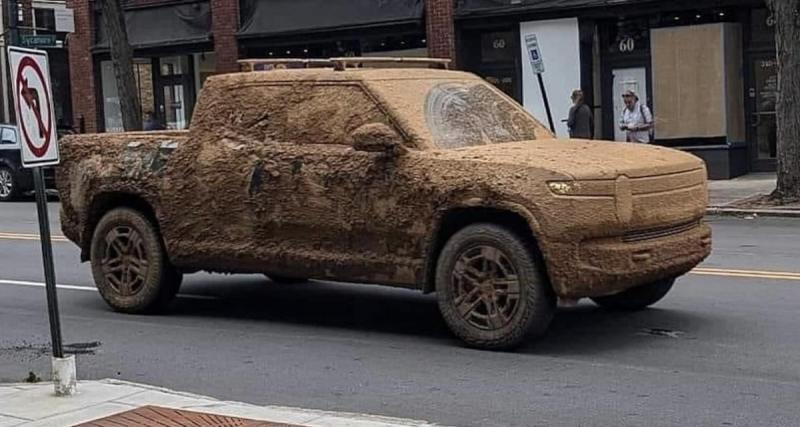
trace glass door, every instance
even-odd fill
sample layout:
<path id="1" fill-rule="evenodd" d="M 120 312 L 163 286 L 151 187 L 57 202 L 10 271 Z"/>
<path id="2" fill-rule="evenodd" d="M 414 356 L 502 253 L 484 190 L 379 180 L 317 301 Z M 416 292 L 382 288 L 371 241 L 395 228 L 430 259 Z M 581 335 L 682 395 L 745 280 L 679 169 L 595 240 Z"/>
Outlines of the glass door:
<path id="1" fill-rule="evenodd" d="M 773 169 L 776 156 L 777 131 L 776 120 L 776 109 L 778 89 L 777 61 L 773 53 L 753 57 L 751 61 L 752 79 L 748 90 L 750 123 L 749 136 L 754 170 L 768 170 Z"/>
<path id="2" fill-rule="evenodd" d="M 191 56 L 171 56 L 157 58 L 158 74 L 156 96 L 157 118 L 164 128 L 172 130 L 188 129 L 194 102 L 194 75 Z"/>

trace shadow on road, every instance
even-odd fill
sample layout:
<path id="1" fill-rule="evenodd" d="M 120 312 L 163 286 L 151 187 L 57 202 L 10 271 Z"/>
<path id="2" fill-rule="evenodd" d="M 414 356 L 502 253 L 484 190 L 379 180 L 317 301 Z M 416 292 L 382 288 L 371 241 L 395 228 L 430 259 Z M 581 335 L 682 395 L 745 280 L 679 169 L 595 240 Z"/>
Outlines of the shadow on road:
<path id="1" fill-rule="evenodd" d="M 219 299 L 210 300 L 179 298 L 172 307 L 169 316 L 195 316 L 237 320 L 252 320 L 369 332 L 399 334 L 442 341 L 446 345 L 457 345 L 458 341 L 450 334 L 439 313 L 435 295 L 422 295 L 415 291 L 385 288 L 376 286 L 341 284 L 313 281 L 300 284 L 276 284 L 252 275 L 249 279 L 226 280 L 221 284 L 210 278 L 192 282 L 181 290 L 186 294 L 221 295 Z M 543 355 L 575 355 L 590 354 L 640 345 L 643 339 L 690 339 L 707 319 L 679 310 L 656 308 L 630 313 L 608 311 L 597 307 L 586 300 L 576 307 L 559 310 L 547 334 L 518 350 L 519 352 Z"/>
<path id="2" fill-rule="evenodd" d="M 275 284 L 264 278 L 259 280 L 257 275 L 246 281 L 228 281 L 216 284 L 209 279 L 190 287 L 184 287 L 181 292 L 220 295 L 220 300 L 203 300 L 183 298 L 178 299 L 171 309 L 171 314 L 254 320 L 380 332 L 427 336 L 447 336 L 447 329 L 439 316 L 435 297 L 423 295 L 413 291 L 380 288 L 376 286 L 341 284 L 313 281 L 297 284 Z"/>

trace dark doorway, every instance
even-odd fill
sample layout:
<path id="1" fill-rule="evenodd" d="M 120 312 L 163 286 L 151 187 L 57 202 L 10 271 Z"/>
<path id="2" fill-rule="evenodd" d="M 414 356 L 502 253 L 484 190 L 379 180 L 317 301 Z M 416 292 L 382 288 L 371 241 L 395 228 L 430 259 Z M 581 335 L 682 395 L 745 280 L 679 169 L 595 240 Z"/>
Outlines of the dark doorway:
<path id="1" fill-rule="evenodd" d="M 602 138 L 608 140 L 624 140 L 624 134 L 618 128 L 619 118 L 623 107 L 621 95 L 625 90 L 634 90 L 642 101 L 652 109 L 652 90 L 649 22 L 647 18 L 641 17 L 599 22 L 601 74 Z"/>
<path id="2" fill-rule="evenodd" d="M 461 48 L 460 57 L 464 69 L 482 77 L 519 102 L 522 102 L 522 89 L 520 79 L 520 65 L 519 30 L 507 27 L 498 28 L 466 29 L 461 33 Z"/>

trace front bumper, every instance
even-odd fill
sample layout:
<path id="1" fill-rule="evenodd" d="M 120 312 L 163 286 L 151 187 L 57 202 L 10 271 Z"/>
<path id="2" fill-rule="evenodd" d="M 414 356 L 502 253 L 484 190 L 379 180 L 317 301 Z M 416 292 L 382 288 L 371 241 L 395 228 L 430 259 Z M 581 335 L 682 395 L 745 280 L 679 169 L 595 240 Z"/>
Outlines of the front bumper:
<path id="1" fill-rule="evenodd" d="M 709 226 L 700 222 L 677 225 L 660 229 L 647 230 L 631 235 L 588 240 L 577 243 L 551 243 L 546 257 L 548 261 L 548 272 L 554 289 L 559 296 L 569 298 L 593 297 L 615 294 L 633 287 L 661 279 L 685 274 L 705 259 L 711 253 L 711 231 Z"/>

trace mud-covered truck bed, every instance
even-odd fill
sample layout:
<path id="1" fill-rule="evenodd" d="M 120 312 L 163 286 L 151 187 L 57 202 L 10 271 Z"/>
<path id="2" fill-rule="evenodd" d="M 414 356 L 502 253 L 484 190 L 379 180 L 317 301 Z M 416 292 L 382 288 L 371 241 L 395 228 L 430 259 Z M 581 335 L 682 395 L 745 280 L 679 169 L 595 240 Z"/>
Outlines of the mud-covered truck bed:
<path id="1" fill-rule="evenodd" d="M 548 328 L 558 298 L 591 298 L 600 305 L 620 309 L 642 309 L 663 298 L 676 280 L 711 253 L 710 228 L 702 222 L 707 202 L 705 166 L 701 160 L 683 152 L 650 145 L 556 139 L 518 104 L 474 75 L 453 71 L 418 69 L 313 69 L 245 73 L 211 77 L 203 87 L 189 131 L 68 136 L 63 142 L 59 186 L 64 234 L 81 247 L 83 261 L 91 261 L 94 278 L 103 298 L 116 310 L 136 313 L 163 309 L 178 290 L 183 274 L 198 271 L 265 274 L 275 281 L 289 282 L 316 279 L 399 286 L 437 293 L 440 309 L 451 330 L 469 345 L 490 349 L 510 348 Z"/>

